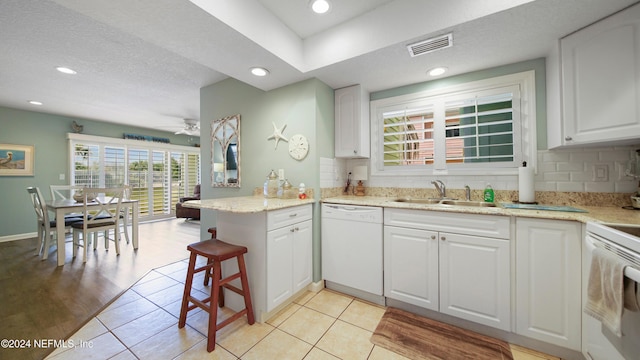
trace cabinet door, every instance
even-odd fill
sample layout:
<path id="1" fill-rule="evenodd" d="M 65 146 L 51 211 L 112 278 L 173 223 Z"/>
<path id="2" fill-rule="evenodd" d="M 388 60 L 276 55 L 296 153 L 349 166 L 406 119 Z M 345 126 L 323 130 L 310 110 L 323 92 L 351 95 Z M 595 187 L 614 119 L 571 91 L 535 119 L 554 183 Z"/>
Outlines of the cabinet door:
<path id="1" fill-rule="evenodd" d="M 510 332 L 510 311 L 511 307 L 510 284 L 510 260 L 509 241 L 505 240 L 444 233 L 439 233 L 440 251 L 440 311 L 444 313 Z"/>
<path id="2" fill-rule="evenodd" d="M 312 282 L 312 220 L 308 220 L 294 225 L 294 234 L 292 246 L 293 246 L 293 294 L 301 290 Z"/>
<path id="3" fill-rule="evenodd" d="M 359 85 L 349 87 L 335 90 L 335 156 L 343 158 L 368 158 L 370 154 L 369 113 L 369 102 L 368 95 Z"/>
<path id="4" fill-rule="evenodd" d="M 517 218 L 516 224 L 516 333 L 568 348 L 580 351 L 581 344 L 581 243 L 582 225 L 577 222 L 539 219 Z"/>
<path id="5" fill-rule="evenodd" d="M 292 288 L 293 277 L 292 270 L 292 258 L 293 226 L 274 230 L 267 233 L 267 312 L 270 311 L 293 295 Z"/>
<path id="6" fill-rule="evenodd" d="M 389 226 L 384 226 L 384 296 L 429 309 L 437 311 L 439 306 L 438 301 L 438 241 L 436 232 Z"/>
<path id="7" fill-rule="evenodd" d="M 561 39 L 562 100 L 565 144 L 584 144 L 618 140 L 636 140 L 640 134 L 640 84 L 640 6 L 636 6 L 614 15 Z"/>

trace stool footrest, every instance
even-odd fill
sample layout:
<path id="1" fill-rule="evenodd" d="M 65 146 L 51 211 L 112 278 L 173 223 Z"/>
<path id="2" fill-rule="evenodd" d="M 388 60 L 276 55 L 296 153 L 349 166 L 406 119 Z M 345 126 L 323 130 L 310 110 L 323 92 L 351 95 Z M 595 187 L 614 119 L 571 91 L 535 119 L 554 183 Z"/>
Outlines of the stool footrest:
<path id="1" fill-rule="evenodd" d="M 241 289 L 237 287 L 230 284 L 227 284 L 223 285 L 225 288 L 230 290 L 242 296 L 244 296 L 245 292 Z"/>
<path id="2" fill-rule="evenodd" d="M 219 286 L 223 286 L 228 284 L 230 282 L 241 277 L 241 273 L 239 272 L 223 279 L 219 280 Z"/>

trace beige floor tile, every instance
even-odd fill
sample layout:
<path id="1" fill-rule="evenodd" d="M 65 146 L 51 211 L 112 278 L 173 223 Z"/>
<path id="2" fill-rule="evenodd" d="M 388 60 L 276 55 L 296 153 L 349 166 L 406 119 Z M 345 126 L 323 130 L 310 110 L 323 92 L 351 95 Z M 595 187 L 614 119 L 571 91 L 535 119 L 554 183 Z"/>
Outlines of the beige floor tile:
<path id="1" fill-rule="evenodd" d="M 550 355 L 536 351 L 532 349 L 527 348 L 512 344 L 510 346 L 514 360 L 560 360 L 560 358 Z"/>
<path id="2" fill-rule="evenodd" d="M 174 285 L 179 284 L 179 282 L 169 277 L 163 275 L 162 277 L 139 284 L 133 285 L 132 290 L 145 297 L 157 292 L 165 289 Z"/>
<path id="3" fill-rule="evenodd" d="M 90 359 L 95 360 L 108 359 L 126 350 L 125 346 L 114 336 L 110 333 L 106 333 L 89 341 L 87 346 L 80 346 L 68 349 L 67 351 L 62 352 L 51 358 L 57 360 L 73 360 L 77 359 L 81 360 Z"/>
<path id="4" fill-rule="evenodd" d="M 215 360 L 234 360 L 239 359 L 233 355 L 221 346 L 218 344 L 212 352 L 207 352 L 207 339 L 205 338 L 194 346 L 178 356 L 173 360 L 198 360 L 202 359 Z"/>
<path id="5" fill-rule="evenodd" d="M 126 350 L 111 358 L 108 360 L 137 360 L 137 358 L 128 350 Z"/>
<path id="6" fill-rule="evenodd" d="M 141 279 L 134 284 L 134 285 L 138 285 L 149 281 L 154 280 L 163 276 L 163 274 L 158 272 L 154 270 L 153 270 L 148 273 Z"/>
<path id="7" fill-rule="evenodd" d="M 335 318 L 329 316 L 308 308 L 302 307 L 279 326 L 278 328 L 312 345 L 316 344 L 336 320 Z"/>
<path id="8" fill-rule="evenodd" d="M 132 302 L 143 298 L 143 297 L 134 291 L 130 289 L 126 291 L 120 296 L 120 297 L 109 305 L 105 310 L 105 311 L 114 309 L 121 306 L 128 304 Z"/>
<path id="9" fill-rule="evenodd" d="M 88 341 L 108 332 L 108 330 L 100 321 L 95 318 L 93 318 L 79 330 L 68 339 L 75 344 L 80 344 Z M 68 348 L 62 347 L 58 347 L 48 356 L 51 357 L 55 356 L 62 352 L 69 350 Z"/>
<path id="10" fill-rule="evenodd" d="M 112 330 L 113 334 L 128 347 L 130 348 L 139 343 L 172 326 L 177 326 L 177 319 L 167 312 L 162 309 L 157 310 L 152 312 Z"/>
<path id="11" fill-rule="evenodd" d="M 188 262 L 180 261 L 169 264 L 162 267 L 155 269 L 156 272 L 166 275 L 176 272 L 181 271 L 186 275 L 186 274 L 188 267 Z"/>
<path id="12" fill-rule="evenodd" d="M 144 298 L 134 301 L 123 306 L 117 307 L 114 309 L 107 308 L 104 312 L 100 313 L 97 317 L 108 329 L 113 329 L 160 308 Z"/>
<path id="13" fill-rule="evenodd" d="M 344 322 L 345 321 L 337 320 L 320 340 L 316 346 L 320 349 L 340 358 L 353 360 L 362 359 L 367 359 L 374 345 L 369 341 L 372 333 L 361 328 Z"/>
<path id="14" fill-rule="evenodd" d="M 377 326 L 385 312 L 385 308 L 375 305 L 356 300 L 354 300 L 340 316 L 339 319 L 367 330 L 373 332 Z"/>
<path id="15" fill-rule="evenodd" d="M 340 360 L 340 359 L 330 354 L 315 347 L 307 354 L 307 356 L 303 359 L 306 360 Z"/>
<path id="16" fill-rule="evenodd" d="M 268 320 L 267 319 L 267 323 L 275 327 L 279 326 L 293 314 L 301 308 L 301 305 L 295 303 L 291 303 L 282 310 Z"/>
<path id="17" fill-rule="evenodd" d="M 255 346 L 249 350 L 246 354 L 241 357 L 242 360 L 260 360 L 267 359 L 290 360 L 296 360 L 303 359 L 311 349 L 313 346 L 280 330 L 276 329 L 271 332 Z"/>
<path id="18" fill-rule="evenodd" d="M 294 303 L 302 305 L 306 304 L 310 299 L 314 297 L 317 293 L 311 291 L 307 291 L 294 300 Z"/>
<path id="19" fill-rule="evenodd" d="M 140 360 L 150 359 L 171 359 L 183 353 L 205 338 L 205 337 L 194 329 L 188 326 L 181 329 L 176 326 L 170 327 L 159 333 L 136 345 L 130 349 Z"/>
<path id="20" fill-rule="evenodd" d="M 179 283 L 162 290 L 161 290 L 150 295 L 146 296 L 147 299 L 159 306 L 163 306 L 182 299 L 184 291 L 184 284 Z M 192 295 L 197 296 L 196 293 Z"/>
<path id="21" fill-rule="evenodd" d="M 369 360 L 411 360 L 403 356 L 394 352 L 388 350 L 379 346 L 375 345 L 368 359 Z"/>
<path id="22" fill-rule="evenodd" d="M 342 312 L 346 309 L 353 299 L 352 297 L 340 294 L 326 290 L 322 290 L 303 305 L 333 317 L 338 318 Z"/>
<path id="23" fill-rule="evenodd" d="M 220 345 L 236 356 L 240 357 L 246 353 L 251 348 L 267 336 L 270 332 L 274 330 L 274 327 L 265 323 L 259 323 L 257 322 L 249 326 L 244 317 L 240 319 L 230 324 L 218 331 L 216 343 Z"/>
<path id="24" fill-rule="evenodd" d="M 163 309 L 171 314 L 177 318 L 179 318 L 182 303 L 182 299 L 175 301 L 167 305 L 162 306 Z M 190 311 L 189 311 L 187 316 L 188 318 L 203 310 L 200 308 L 196 308 Z"/>

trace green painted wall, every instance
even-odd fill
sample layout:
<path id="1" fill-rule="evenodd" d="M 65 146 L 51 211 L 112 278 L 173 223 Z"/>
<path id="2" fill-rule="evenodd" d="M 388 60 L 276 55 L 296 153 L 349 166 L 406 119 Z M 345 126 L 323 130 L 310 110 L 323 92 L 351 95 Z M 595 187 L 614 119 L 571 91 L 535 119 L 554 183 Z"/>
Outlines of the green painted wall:
<path id="1" fill-rule="evenodd" d="M 370 100 L 375 100 L 441 88 L 464 83 L 532 70 L 535 70 L 536 102 L 536 116 L 537 146 L 538 150 L 542 150 L 547 149 L 547 135 L 546 94 L 546 70 L 544 58 L 531 60 L 502 66 L 430 81 L 418 83 L 396 88 L 375 92 L 370 94 Z"/>
<path id="2" fill-rule="evenodd" d="M 302 182 L 309 188 L 314 189 L 316 200 L 320 198 L 320 178 L 319 169 L 320 157 L 333 157 L 334 107 L 333 90 L 315 78 L 265 92 L 231 78 L 201 89 L 202 161 L 202 198 L 215 198 L 252 195 L 256 187 L 261 189 L 270 170 L 284 169 L 286 178 L 295 186 Z M 210 133 L 211 121 L 235 114 L 241 114 L 241 188 L 211 188 L 211 142 L 204 140 L 204 135 Z M 273 122 L 279 128 L 286 124 L 283 135 L 288 138 L 295 134 L 304 134 L 309 141 L 310 150 L 306 158 L 301 161 L 295 160 L 288 155 L 288 143 L 281 141 L 276 149 L 274 140 L 266 140 L 273 132 Z M 320 280 L 320 246 L 319 221 L 314 221 L 314 281 Z M 203 238 L 207 237 L 207 228 L 215 225 L 215 211 L 203 211 L 201 217 L 201 231 Z M 319 203 L 314 210 L 314 214 L 319 214 Z"/>
<path id="3" fill-rule="evenodd" d="M 71 125 L 74 120 L 84 126 L 83 134 L 117 138 L 122 139 L 123 133 L 131 133 L 169 138 L 172 144 L 181 145 L 189 145 L 187 136 L 129 126 L 22 110 L 0 107 L 0 143 L 27 145 L 35 145 L 34 176 L 25 177 L 5 176 L 0 178 L 0 188 L 2 192 L 0 196 L 0 237 L 9 237 L 36 232 L 36 223 L 34 211 L 25 188 L 32 185 L 40 188 L 45 198 L 49 199 L 49 184 L 69 184 L 67 133 L 72 132 Z M 65 180 L 59 180 L 59 174 L 65 174 Z M 199 143 L 198 138 L 193 139 Z"/>

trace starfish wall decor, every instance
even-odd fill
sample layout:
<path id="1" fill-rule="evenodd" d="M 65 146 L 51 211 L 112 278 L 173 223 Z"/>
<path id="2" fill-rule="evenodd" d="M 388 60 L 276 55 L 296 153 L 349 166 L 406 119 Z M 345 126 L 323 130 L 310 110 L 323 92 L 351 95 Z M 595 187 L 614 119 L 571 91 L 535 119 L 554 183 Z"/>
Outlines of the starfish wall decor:
<path id="1" fill-rule="evenodd" d="M 282 129 L 278 129 L 274 122 L 272 122 L 274 130 L 273 129 L 273 134 L 266 139 L 268 140 L 275 139 L 275 144 L 274 149 L 277 149 L 277 146 L 280 140 L 287 142 L 288 142 L 288 139 L 282 134 L 287 125 L 286 124 L 282 126 Z"/>

